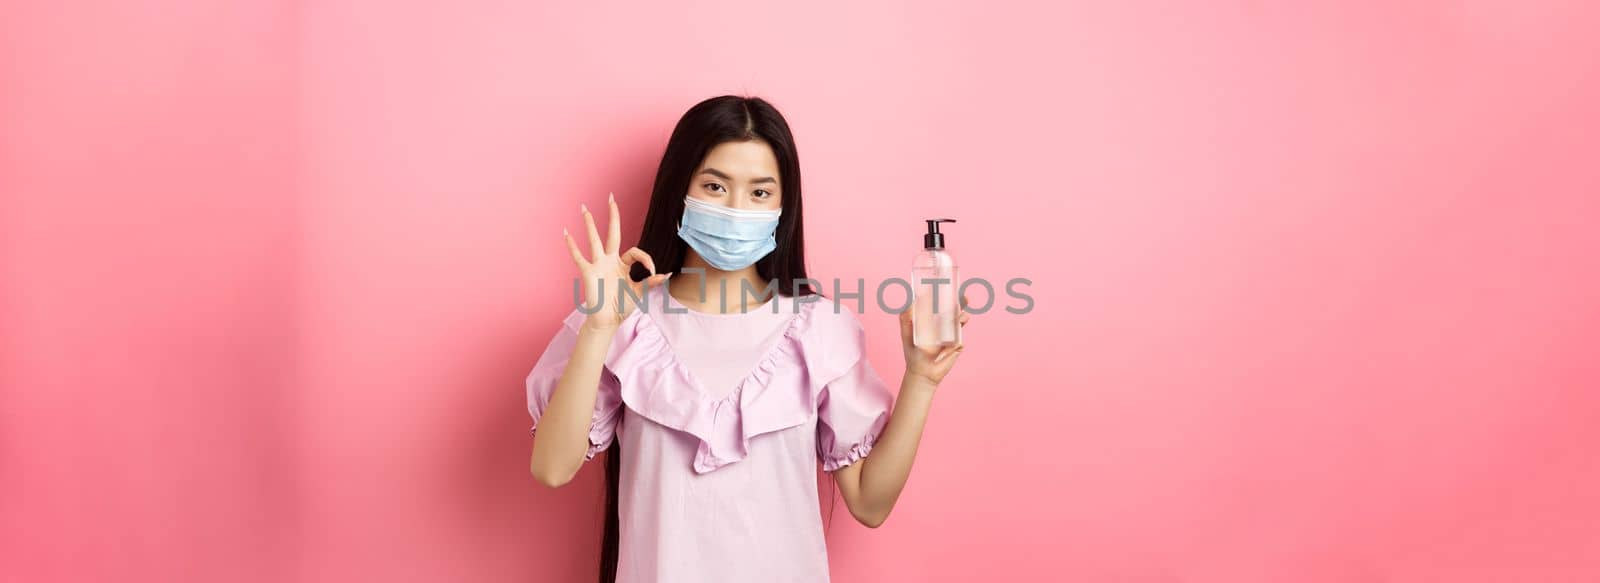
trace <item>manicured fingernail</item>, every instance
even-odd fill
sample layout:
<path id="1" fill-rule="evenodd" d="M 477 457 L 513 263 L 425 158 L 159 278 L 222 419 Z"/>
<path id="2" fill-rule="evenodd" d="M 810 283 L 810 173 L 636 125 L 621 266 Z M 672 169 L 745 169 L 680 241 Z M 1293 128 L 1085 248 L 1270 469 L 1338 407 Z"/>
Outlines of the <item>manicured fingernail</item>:
<path id="1" fill-rule="evenodd" d="M 587 210 L 586 204 L 582 203 L 580 203 L 580 211 L 586 214 L 590 211 Z"/>
<path id="2" fill-rule="evenodd" d="M 613 202 L 614 202 L 614 193 L 608 193 L 608 201 Z"/>
<path id="3" fill-rule="evenodd" d="M 565 228 L 563 228 L 563 235 L 567 237 L 570 237 L 570 235 L 567 229 Z"/>

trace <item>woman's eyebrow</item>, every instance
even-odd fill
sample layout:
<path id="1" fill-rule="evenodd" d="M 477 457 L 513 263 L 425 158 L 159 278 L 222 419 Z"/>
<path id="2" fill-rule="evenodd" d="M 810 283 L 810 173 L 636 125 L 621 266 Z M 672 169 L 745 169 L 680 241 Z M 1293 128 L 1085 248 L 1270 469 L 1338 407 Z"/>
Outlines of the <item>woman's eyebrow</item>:
<path id="1" fill-rule="evenodd" d="M 731 177 L 724 173 L 714 168 L 709 168 L 709 167 L 700 171 L 699 174 L 709 174 L 724 180 L 731 181 Z"/>
<path id="2" fill-rule="evenodd" d="M 723 180 L 732 181 L 732 179 L 729 175 L 714 168 L 708 167 L 700 171 L 699 174 L 710 174 Z M 777 180 L 772 177 L 760 177 L 750 181 L 751 184 L 776 184 Z"/>

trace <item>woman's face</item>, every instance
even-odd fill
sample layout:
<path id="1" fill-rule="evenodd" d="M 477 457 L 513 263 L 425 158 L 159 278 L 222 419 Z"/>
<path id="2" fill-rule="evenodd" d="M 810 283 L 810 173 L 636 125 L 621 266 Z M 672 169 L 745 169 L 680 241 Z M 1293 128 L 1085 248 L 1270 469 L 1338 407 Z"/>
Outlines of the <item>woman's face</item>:
<path id="1" fill-rule="evenodd" d="M 740 210 L 776 210 L 781 208 L 781 181 L 775 156 L 770 146 L 763 140 L 723 142 L 712 148 L 691 177 L 688 197 Z"/>

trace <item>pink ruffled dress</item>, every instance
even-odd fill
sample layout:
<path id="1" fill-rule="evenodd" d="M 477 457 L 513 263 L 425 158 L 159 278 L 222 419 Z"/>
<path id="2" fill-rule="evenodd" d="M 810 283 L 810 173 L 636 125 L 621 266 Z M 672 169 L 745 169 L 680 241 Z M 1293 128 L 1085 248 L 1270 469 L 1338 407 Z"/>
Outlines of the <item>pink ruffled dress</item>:
<path id="1" fill-rule="evenodd" d="M 829 576 L 816 482 L 818 462 L 829 473 L 867 456 L 888 420 L 894 397 L 866 359 L 864 331 L 847 304 L 836 310 L 832 301 L 802 302 L 782 296 L 746 313 L 715 314 L 690 311 L 659 287 L 647 294 L 647 304 L 623 321 L 606 357 L 592 418 L 586 461 L 621 438 L 623 452 L 618 499 L 620 534 L 617 580 L 621 583 L 826 582 Z M 525 380 L 533 433 L 570 356 L 585 315 L 574 309 Z"/>

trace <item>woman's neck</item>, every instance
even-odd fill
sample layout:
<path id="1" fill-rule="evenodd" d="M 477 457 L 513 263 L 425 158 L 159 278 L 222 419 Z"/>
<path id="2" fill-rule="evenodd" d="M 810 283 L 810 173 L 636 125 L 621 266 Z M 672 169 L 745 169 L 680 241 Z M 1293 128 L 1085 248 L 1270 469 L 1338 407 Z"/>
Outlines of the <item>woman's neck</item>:
<path id="1" fill-rule="evenodd" d="M 721 270 L 708 264 L 691 250 L 685 260 L 684 267 L 702 270 L 675 274 L 668 281 L 668 292 L 681 304 L 697 311 L 719 313 L 742 313 L 756 308 L 765 303 L 771 294 L 766 290 L 767 282 L 760 277 L 754 265 L 732 271 Z"/>

